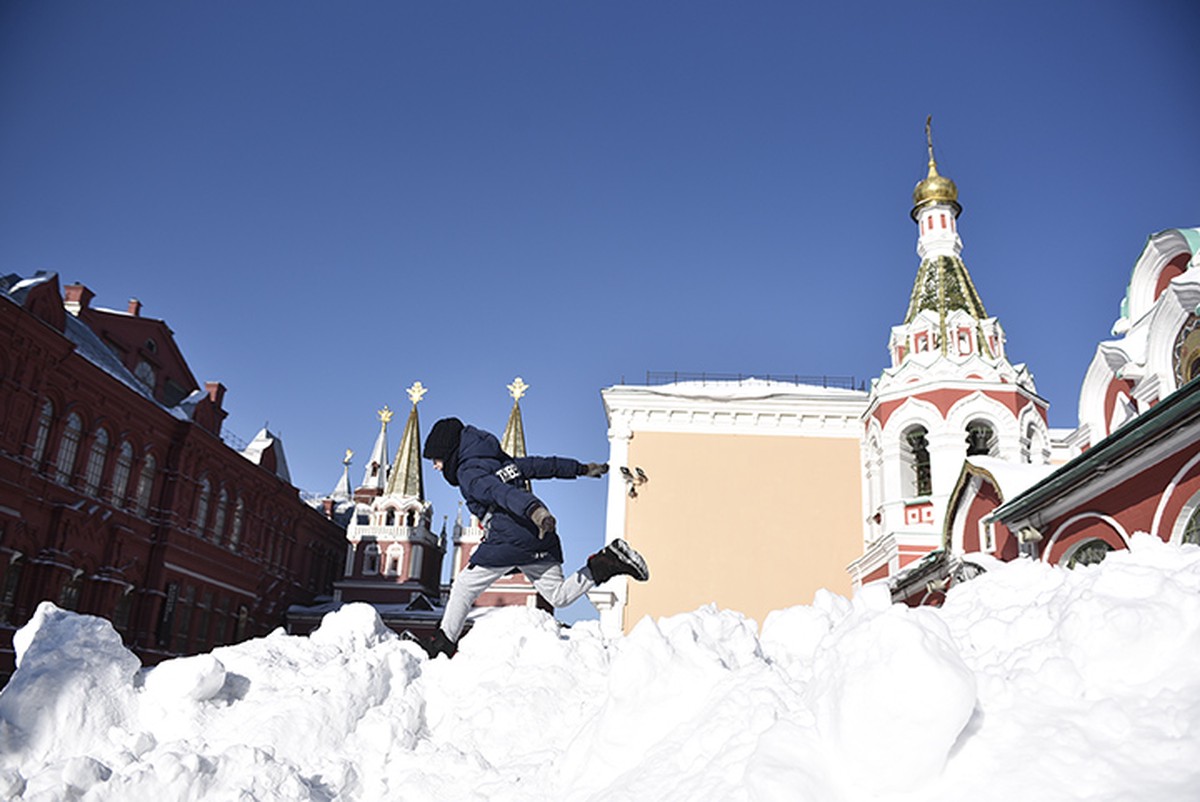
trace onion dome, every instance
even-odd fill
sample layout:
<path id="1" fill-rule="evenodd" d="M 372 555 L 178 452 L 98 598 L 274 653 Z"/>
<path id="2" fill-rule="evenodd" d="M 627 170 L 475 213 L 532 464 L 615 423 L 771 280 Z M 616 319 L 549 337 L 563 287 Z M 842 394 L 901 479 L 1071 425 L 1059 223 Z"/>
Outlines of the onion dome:
<path id="1" fill-rule="evenodd" d="M 957 187 L 952 180 L 938 173 L 936 161 L 934 157 L 931 132 L 931 116 L 926 122 L 926 131 L 929 157 L 927 178 L 917 183 L 913 191 L 913 208 L 911 212 L 912 219 L 916 220 L 919 212 L 923 207 L 933 204 L 945 204 L 954 207 L 956 218 L 961 212 L 961 207 L 957 201 Z"/>

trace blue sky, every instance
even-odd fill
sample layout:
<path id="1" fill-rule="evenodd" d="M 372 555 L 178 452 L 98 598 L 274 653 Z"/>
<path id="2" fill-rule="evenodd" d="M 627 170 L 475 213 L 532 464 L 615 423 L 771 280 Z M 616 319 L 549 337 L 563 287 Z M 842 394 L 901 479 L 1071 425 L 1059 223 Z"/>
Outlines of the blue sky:
<path id="1" fill-rule="evenodd" d="M 248 440 L 265 421 L 283 436 L 295 484 L 313 492 L 333 489 L 345 448 L 355 449 L 358 480 L 384 404 L 406 414 L 405 388 L 418 379 L 430 389 L 419 409 L 424 429 L 447 414 L 499 431 L 512 405 L 505 386 L 520 374 L 532 387 L 522 404 L 530 450 L 596 460 L 608 454 L 601 388 L 659 371 L 876 376 L 886 364 L 888 328 L 902 319 L 917 266 L 910 190 L 925 173 L 924 119 L 932 113 L 939 166 L 959 186 L 964 257 L 988 310 L 1007 329 L 1009 357 L 1029 364 L 1056 427 L 1075 426 L 1078 387 L 1097 342 L 1109 336 L 1132 264 L 1150 232 L 1200 224 L 1200 51 L 1195 38 L 1200 11 L 1194 2 L 753 2 L 313 2 L 309 0 L 89 2 L 6 0 L 0 7 L 0 271 L 29 275 L 42 268 L 93 288 L 97 305 L 123 310 L 130 296 L 170 324 L 198 379 L 227 384 L 228 429 Z M 602 542 L 603 486 L 593 482 L 542 486 L 562 524 L 569 568 Z M 456 494 L 429 470 L 425 479 L 438 517 L 455 512 Z"/>

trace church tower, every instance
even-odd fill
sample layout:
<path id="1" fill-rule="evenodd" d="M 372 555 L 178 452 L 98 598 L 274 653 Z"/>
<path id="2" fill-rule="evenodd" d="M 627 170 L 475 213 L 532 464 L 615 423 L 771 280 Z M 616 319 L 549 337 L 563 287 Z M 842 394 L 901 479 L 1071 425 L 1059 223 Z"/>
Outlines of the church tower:
<path id="1" fill-rule="evenodd" d="M 1005 334 L 997 318 L 988 315 L 961 256 L 963 245 L 957 224 L 962 211 L 955 182 L 939 173 L 933 147 L 930 119 L 926 121 L 927 174 L 914 188 L 911 216 L 917 227 L 917 251 L 920 261 L 904 320 L 892 328 L 888 344 L 890 364 L 872 384 L 864 417 L 863 454 L 864 555 L 849 566 L 855 585 L 887 578 L 939 547 L 947 502 L 966 456 L 989 457 L 1011 462 L 1043 464 L 1051 459 L 1046 401 L 1037 395 L 1033 379 L 1024 365 L 1010 364 L 1005 351 Z"/>
<path id="2" fill-rule="evenodd" d="M 362 601 L 377 604 L 419 606 L 421 612 L 431 612 L 440 599 L 441 570 L 445 549 L 444 541 L 431 531 L 432 505 L 425 499 L 420 451 L 420 430 L 417 406 L 427 391 L 419 381 L 407 390 L 412 405 L 396 455 L 388 466 L 386 450 L 386 430 L 393 413 L 386 407 L 379 412 L 382 425 L 366 472 L 364 483 L 355 493 L 355 507 L 347 528 L 348 551 L 343 579 L 334 584 L 338 601 Z"/>

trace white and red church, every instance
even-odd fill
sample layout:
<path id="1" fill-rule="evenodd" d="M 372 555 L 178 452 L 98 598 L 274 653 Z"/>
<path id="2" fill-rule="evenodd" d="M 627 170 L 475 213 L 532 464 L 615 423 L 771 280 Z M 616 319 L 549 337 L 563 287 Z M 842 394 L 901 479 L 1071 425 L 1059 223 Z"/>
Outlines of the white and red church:
<path id="1" fill-rule="evenodd" d="M 872 581 L 888 581 L 896 601 L 939 604 L 950 586 L 981 571 L 989 560 L 1011 560 L 1021 555 L 1067 566 L 1097 561 L 1141 531 L 1172 542 L 1200 542 L 1200 382 L 1200 370 L 1200 229 L 1172 229 L 1151 236 L 1134 268 L 1112 340 L 1100 344 L 1081 388 L 1077 429 L 1052 431 L 1047 424 L 1047 402 L 1039 396 L 1029 369 L 1009 361 L 1000 322 L 987 314 L 960 254 L 958 187 L 938 171 L 930 138 L 928 175 L 914 187 L 912 217 L 918 228 L 917 252 L 921 260 L 905 320 L 890 332 L 891 365 L 871 385 L 864 417 L 863 458 L 864 554 L 849 565 L 855 588 Z"/>

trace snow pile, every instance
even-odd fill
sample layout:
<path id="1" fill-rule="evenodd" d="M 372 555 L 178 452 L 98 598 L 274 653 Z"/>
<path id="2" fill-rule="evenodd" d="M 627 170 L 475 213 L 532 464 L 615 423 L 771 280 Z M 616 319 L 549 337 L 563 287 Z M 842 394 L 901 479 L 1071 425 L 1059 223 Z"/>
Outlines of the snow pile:
<path id="1" fill-rule="evenodd" d="M 18 636 L 19 669 L 0 696 L 0 798 L 127 800 L 199 799 L 320 800 L 843 800 L 1194 800 L 1200 771 L 1200 548 L 1176 548 L 1139 535 L 1129 553 L 1113 553 L 1102 565 L 1065 571 L 1022 560 L 953 589 L 943 610 L 892 607 L 884 592 L 869 588 L 853 600 L 820 593 L 813 605 L 774 612 L 761 629 L 736 613 L 709 608 L 656 621 L 644 620 L 626 637 L 606 641 L 593 621 L 562 631 L 548 615 L 522 608 L 497 611 L 481 620 L 453 660 L 431 660 L 384 628 L 372 608 L 355 604 L 329 616 L 311 637 L 272 636 L 142 670 L 104 621 L 43 606 Z"/>

